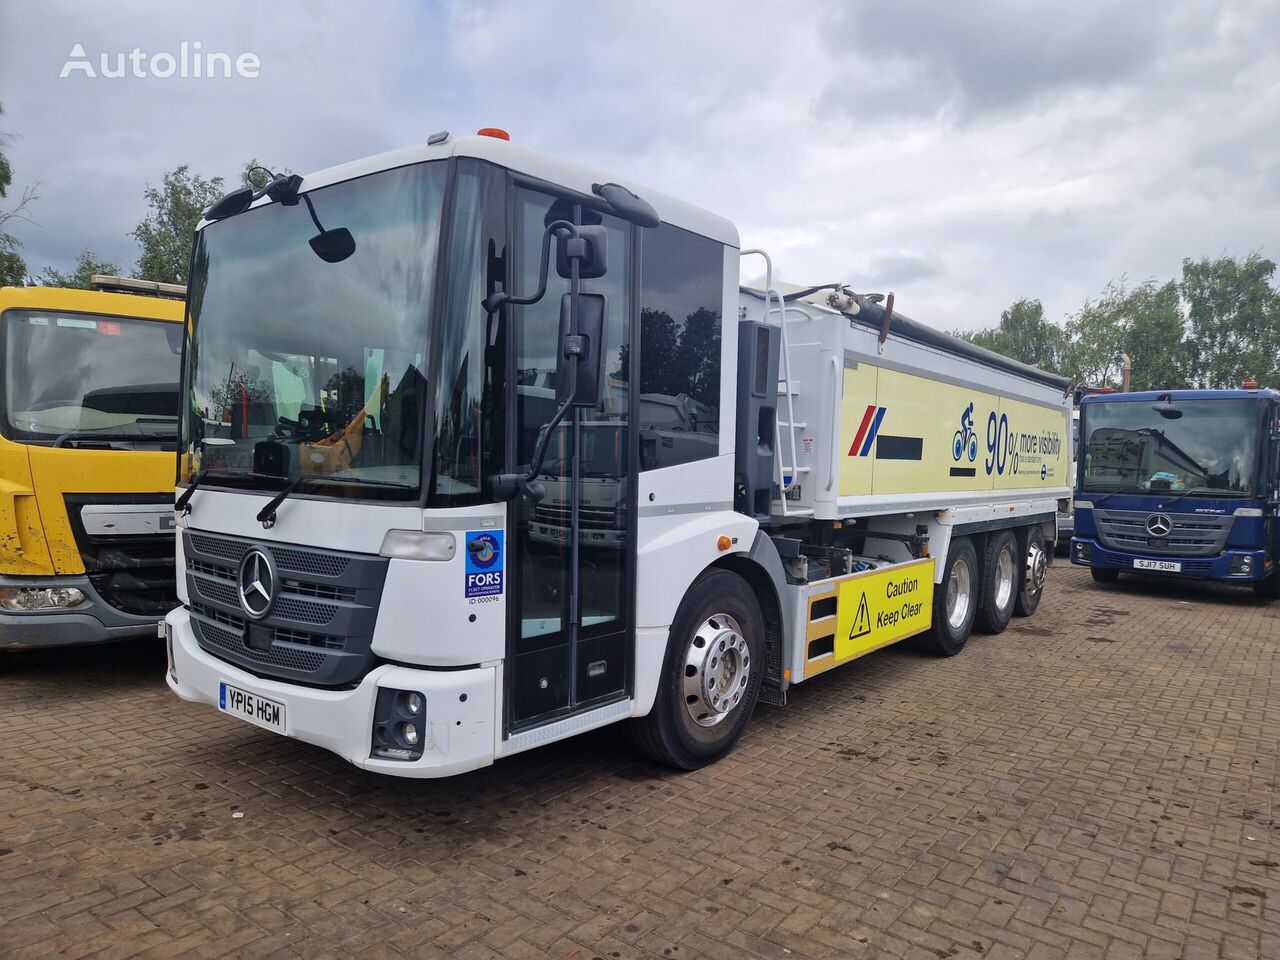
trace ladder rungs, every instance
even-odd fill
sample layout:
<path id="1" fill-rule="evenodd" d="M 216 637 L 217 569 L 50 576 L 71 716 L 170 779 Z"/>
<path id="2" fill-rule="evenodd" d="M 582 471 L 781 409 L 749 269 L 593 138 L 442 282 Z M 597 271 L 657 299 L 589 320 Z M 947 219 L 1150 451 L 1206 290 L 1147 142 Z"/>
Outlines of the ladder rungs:
<path id="1" fill-rule="evenodd" d="M 786 421 L 779 421 L 778 425 L 784 428 L 807 429 L 807 423 L 803 421 L 794 422 Z"/>

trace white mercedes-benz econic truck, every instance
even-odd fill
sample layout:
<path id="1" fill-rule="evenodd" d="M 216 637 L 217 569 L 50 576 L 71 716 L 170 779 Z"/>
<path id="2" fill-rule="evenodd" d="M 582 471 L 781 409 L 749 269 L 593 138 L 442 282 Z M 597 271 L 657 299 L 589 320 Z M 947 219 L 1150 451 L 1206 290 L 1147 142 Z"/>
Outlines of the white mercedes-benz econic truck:
<path id="1" fill-rule="evenodd" d="M 432 136 L 427 144 L 229 194 L 207 211 L 195 237 L 187 317 L 177 491 L 179 606 L 166 619 L 169 686 L 182 698 L 335 752 L 362 769 L 409 777 L 443 777 L 619 720 L 651 757 L 691 770 L 729 752 L 760 701 L 782 705 L 792 685 L 906 637 L 942 656 L 960 653 L 973 629 L 993 634 L 1040 604 L 1060 500 L 1069 496 L 1069 385 L 1064 379 L 963 343 L 895 313 L 892 300 L 834 283 L 800 289 L 775 282 L 764 252 L 742 250 L 734 224 L 695 206 L 509 142 L 498 130 L 474 137 Z M 740 286 L 743 258 L 763 268 L 760 283 Z"/>

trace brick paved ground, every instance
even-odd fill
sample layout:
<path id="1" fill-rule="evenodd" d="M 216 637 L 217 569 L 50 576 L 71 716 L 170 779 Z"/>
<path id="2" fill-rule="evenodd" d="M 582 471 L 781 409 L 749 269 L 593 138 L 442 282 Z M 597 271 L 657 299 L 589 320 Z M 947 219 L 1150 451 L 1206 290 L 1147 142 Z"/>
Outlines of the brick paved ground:
<path id="1" fill-rule="evenodd" d="M 914 957 L 924 958 L 1280 957 L 1280 782 L 1280 612 L 1241 592 L 1130 581 L 1100 589 L 1081 570 L 1057 566 L 1041 613 L 999 637 L 976 637 L 962 656 L 946 662 L 892 649 L 797 688 L 786 710 L 763 708 L 736 754 L 710 770 L 679 776 L 639 761 L 608 731 L 534 752 L 451 782 L 400 782 L 361 774 L 326 754 L 176 700 L 160 682 L 164 659 L 155 644 L 10 656 L 0 669 L 0 957 L 424 956 L 561 958 Z"/>

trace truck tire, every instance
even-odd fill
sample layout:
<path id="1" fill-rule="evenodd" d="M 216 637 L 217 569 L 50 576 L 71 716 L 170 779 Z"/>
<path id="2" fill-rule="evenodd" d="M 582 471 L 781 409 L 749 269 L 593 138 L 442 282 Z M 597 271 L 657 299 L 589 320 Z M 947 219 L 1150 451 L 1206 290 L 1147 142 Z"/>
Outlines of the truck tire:
<path id="1" fill-rule="evenodd" d="M 1028 535 L 1026 556 L 1020 587 L 1014 609 L 1014 615 L 1022 617 L 1028 617 L 1034 614 L 1038 608 L 1042 597 L 1050 559 L 1039 527 L 1031 527 Z"/>
<path id="2" fill-rule="evenodd" d="M 1272 573 L 1254 583 L 1253 588 L 1255 596 L 1261 599 L 1272 601 L 1280 598 L 1280 567 L 1276 568 Z"/>
<path id="3" fill-rule="evenodd" d="M 1012 617 L 1022 577 L 1019 568 L 1017 541 L 1011 530 L 994 531 L 987 539 L 982 562 L 979 597 L 975 618 L 975 626 L 979 631 L 990 634 L 999 634 L 1006 629 Z"/>
<path id="4" fill-rule="evenodd" d="M 953 656 L 963 649 L 971 631 L 978 603 L 979 580 L 977 555 L 970 538 L 961 537 L 952 540 L 945 562 L 941 582 L 934 587 L 933 622 L 929 632 L 922 634 L 920 647 L 939 656 Z"/>
<path id="5" fill-rule="evenodd" d="M 1091 567 L 1091 574 L 1094 580 L 1099 583 L 1115 583 L 1119 578 L 1120 570 L 1113 568 L 1105 568 Z"/>
<path id="6" fill-rule="evenodd" d="M 629 736 L 637 748 L 652 759 L 683 770 L 696 770 L 725 756 L 745 730 L 758 700 L 765 668 L 764 624 L 758 601 L 746 581 L 732 572 L 717 569 L 703 575 L 692 585 L 682 601 L 672 624 L 655 702 L 648 716 L 629 721 Z"/>

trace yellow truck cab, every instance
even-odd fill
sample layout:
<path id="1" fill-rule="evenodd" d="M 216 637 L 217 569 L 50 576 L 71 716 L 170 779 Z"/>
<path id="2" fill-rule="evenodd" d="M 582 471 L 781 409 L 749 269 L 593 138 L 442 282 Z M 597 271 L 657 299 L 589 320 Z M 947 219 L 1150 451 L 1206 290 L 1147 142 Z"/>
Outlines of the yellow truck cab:
<path id="1" fill-rule="evenodd" d="M 155 635 L 157 623 L 175 603 L 173 487 L 185 290 L 182 286 L 95 276 L 93 290 L 40 287 L 0 288 L 0 561 L 0 649 L 94 643 L 135 635 Z"/>

